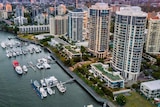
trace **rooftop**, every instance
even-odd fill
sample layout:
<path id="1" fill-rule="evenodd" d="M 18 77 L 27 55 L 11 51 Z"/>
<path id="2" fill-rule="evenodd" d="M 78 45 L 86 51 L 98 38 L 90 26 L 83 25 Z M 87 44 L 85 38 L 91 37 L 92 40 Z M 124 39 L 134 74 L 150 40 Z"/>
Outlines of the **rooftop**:
<path id="1" fill-rule="evenodd" d="M 146 85 L 144 86 L 148 87 L 148 89 L 152 90 L 156 90 L 160 89 L 160 80 L 156 80 L 154 81 L 144 82 L 140 84 L 142 85 Z"/>
<path id="2" fill-rule="evenodd" d="M 74 9 L 73 12 L 83 12 L 83 10 L 81 9 Z"/>
<path id="3" fill-rule="evenodd" d="M 74 54 L 76 54 L 80 53 L 80 51 L 76 51 L 76 49 L 79 49 L 77 47 L 73 47 L 69 45 L 64 47 L 69 51 Z"/>
<path id="4" fill-rule="evenodd" d="M 105 69 L 104 68 L 102 65 L 103 64 L 95 64 L 92 66 L 96 67 L 96 69 L 100 71 L 105 75 L 111 80 L 113 81 L 122 80 L 122 78 L 118 75 L 113 75 L 112 73 L 108 73 L 110 72 Z"/>
<path id="5" fill-rule="evenodd" d="M 116 14 L 130 16 L 136 16 L 143 17 L 147 17 L 147 13 L 146 13 L 142 11 L 141 12 L 141 8 L 137 6 L 128 6 L 126 7 L 120 7 L 120 11 L 117 11 Z"/>

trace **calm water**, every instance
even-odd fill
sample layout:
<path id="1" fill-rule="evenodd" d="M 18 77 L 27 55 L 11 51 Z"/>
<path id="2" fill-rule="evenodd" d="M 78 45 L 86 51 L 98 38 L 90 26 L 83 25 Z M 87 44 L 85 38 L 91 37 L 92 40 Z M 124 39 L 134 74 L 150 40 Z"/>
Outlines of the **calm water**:
<path id="1" fill-rule="evenodd" d="M 57 87 L 53 88 L 56 90 L 56 94 L 51 96 L 49 95 L 45 98 L 42 100 L 37 96 L 30 84 L 30 80 L 39 80 L 43 78 L 44 77 L 46 77 L 54 75 L 58 80 L 63 81 L 70 79 L 70 77 L 56 64 L 51 64 L 51 69 L 47 70 L 41 70 L 36 69 L 36 71 L 30 68 L 29 69 L 27 74 L 20 76 L 15 72 L 12 66 L 12 61 L 15 59 L 19 61 L 21 65 L 27 65 L 28 62 L 31 61 L 35 64 L 36 64 L 37 59 L 48 55 L 50 54 L 44 51 L 43 51 L 39 54 L 33 53 L 35 54 L 27 54 L 26 56 L 22 55 L 14 58 L 8 58 L 6 55 L 6 50 L 0 47 L 0 107 L 84 107 L 84 105 L 92 104 L 96 107 L 103 107 L 100 105 L 85 91 L 76 83 L 74 82 L 70 84 L 65 84 L 66 88 L 67 86 L 67 91 L 63 94 L 60 93 L 56 88 Z M 0 42 L 7 40 L 8 35 L 9 36 L 13 36 L 14 35 L 8 33 L 2 32 L 0 32 Z"/>

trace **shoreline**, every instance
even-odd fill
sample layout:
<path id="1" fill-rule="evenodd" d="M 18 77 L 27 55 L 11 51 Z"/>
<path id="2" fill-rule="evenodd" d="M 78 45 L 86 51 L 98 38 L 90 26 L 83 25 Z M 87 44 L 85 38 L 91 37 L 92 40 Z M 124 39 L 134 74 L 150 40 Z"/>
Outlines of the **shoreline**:
<path id="1" fill-rule="evenodd" d="M 75 74 L 68 69 L 56 56 L 54 52 L 53 52 L 48 48 L 44 46 L 39 43 L 37 43 L 34 41 L 18 37 L 17 34 L 11 33 L 12 34 L 18 39 L 21 41 L 28 42 L 32 44 L 35 44 L 40 46 L 44 49 L 48 51 L 51 55 L 52 59 L 54 59 L 57 64 L 65 71 L 66 74 L 67 72 L 67 76 L 68 75 L 72 78 L 74 78 L 76 83 L 78 83 L 78 85 L 82 87 L 94 100 L 103 105 L 101 106 L 103 107 L 116 107 L 112 104 L 114 103 L 112 103 L 106 99 L 102 98 L 96 93 L 90 88 L 92 87 L 90 87 L 80 78 Z M 6 32 L 9 33 L 11 32 Z M 5 32 L 4 30 L 3 32 Z"/>

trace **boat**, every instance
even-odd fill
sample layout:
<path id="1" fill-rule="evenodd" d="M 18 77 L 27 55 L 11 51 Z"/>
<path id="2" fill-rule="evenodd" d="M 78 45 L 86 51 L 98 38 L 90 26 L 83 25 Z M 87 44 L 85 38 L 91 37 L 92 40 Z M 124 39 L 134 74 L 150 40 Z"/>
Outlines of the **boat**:
<path id="1" fill-rule="evenodd" d="M 36 87 L 38 86 L 34 85 L 38 83 L 34 83 L 31 79 L 31 84 L 38 96 L 40 96 L 41 99 L 43 99 L 43 97 L 40 92 L 39 90 L 39 86 L 38 88 Z M 36 80 L 35 80 L 35 81 L 39 82 Z"/>
<path id="2" fill-rule="evenodd" d="M 44 99 L 45 96 L 46 97 L 47 97 L 47 93 L 42 86 L 41 88 L 40 86 L 39 92 L 40 90 L 40 92 Z"/>
<path id="3" fill-rule="evenodd" d="M 16 52 L 14 52 L 11 54 L 15 57 L 16 56 Z"/>
<path id="4" fill-rule="evenodd" d="M 44 79 L 41 79 L 40 81 L 41 85 L 46 87 L 47 85 Z"/>
<path id="5" fill-rule="evenodd" d="M 28 69 L 24 64 L 22 67 L 23 71 L 27 72 L 28 70 Z"/>
<path id="6" fill-rule="evenodd" d="M 43 64 L 39 63 L 37 63 L 36 66 L 38 69 L 43 69 L 44 68 Z"/>
<path id="7" fill-rule="evenodd" d="M 34 81 L 33 82 L 33 83 L 35 87 L 39 88 L 40 86 L 39 82 L 36 80 Z"/>
<path id="8" fill-rule="evenodd" d="M 49 87 L 47 87 L 47 91 L 49 95 L 52 95 L 53 94 L 53 90 Z"/>
<path id="9" fill-rule="evenodd" d="M 64 87 L 64 86 L 61 82 L 56 85 L 59 91 L 63 93 L 66 91 L 66 87 Z"/>
<path id="10" fill-rule="evenodd" d="M 89 105 L 86 106 L 85 104 L 84 107 L 95 107 L 91 104 Z"/>
<path id="11" fill-rule="evenodd" d="M 6 55 L 9 59 L 10 58 L 12 57 L 12 53 L 11 52 L 7 52 Z"/>
<path id="12" fill-rule="evenodd" d="M 58 82 L 57 78 L 56 78 L 53 76 L 49 77 L 44 79 L 46 84 L 47 84 L 47 86 L 53 87 L 51 86 L 56 86 Z"/>
<path id="13" fill-rule="evenodd" d="M 22 73 L 23 75 L 23 71 L 21 67 L 21 66 L 16 66 L 15 69 L 16 72 L 21 75 Z"/>
<path id="14" fill-rule="evenodd" d="M 44 68 L 46 69 L 50 69 L 51 67 L 48 63 L 44 62 L 46 63 L 43 63 Z"/>
<path id="15" fill-rule="evenodd" d="M 12 63 L 13 67 L 16 68 L 14 67 L 19 66 L 19 62 L 16 60 L 15 59 Z"/>
<path id="16" fill-rule="evenodd" d="M 6 48 L 6 46 L 4 42 L 1 42 L 1 46 L 2 48 Z"/>

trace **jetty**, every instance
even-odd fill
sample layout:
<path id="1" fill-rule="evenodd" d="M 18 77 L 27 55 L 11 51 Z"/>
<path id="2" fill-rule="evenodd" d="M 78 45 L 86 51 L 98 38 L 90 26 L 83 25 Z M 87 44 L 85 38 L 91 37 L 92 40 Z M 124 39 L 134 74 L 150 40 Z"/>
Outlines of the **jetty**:
<path id="1" fill-rule="evenodd" d="M 29 67 L 33 69 L 35 72 L 36 70 L 36 69 L 33 64 L 32 62 L 28 62 Z"/>

